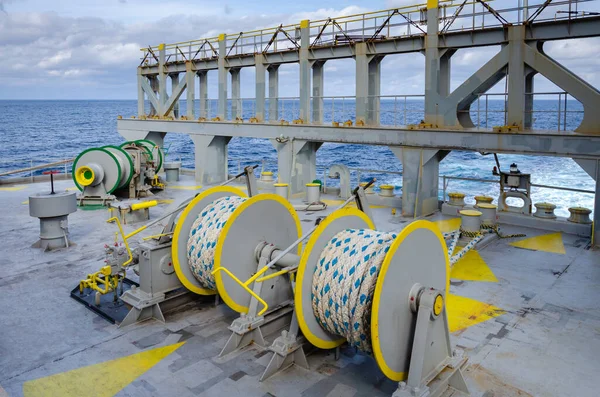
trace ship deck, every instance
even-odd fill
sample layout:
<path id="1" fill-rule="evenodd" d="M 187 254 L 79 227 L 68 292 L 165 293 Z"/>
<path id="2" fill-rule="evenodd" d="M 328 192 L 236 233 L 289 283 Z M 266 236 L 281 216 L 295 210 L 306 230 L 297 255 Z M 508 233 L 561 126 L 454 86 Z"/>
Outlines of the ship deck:
<path id="1" fill-rule="evenodd" d="M 0 396 L 78 395 L 81 385 L 88 387 L 90 396 L 289 396 L 391 396 L 397 385 L 383 376 L 372 359 L 345 347 L 337 361 L 333 351 L 312 351 L 308 356 L 310 371 L 293 366 L 263 382 L 258 380 L 270 358 L 268 351 L 253 345 L 222 358 L 217 357 L 229 335 L 228 326 L 237 315 L 223 304 L 215 305 L 215 299 L 201 299 L 166 314 L 165 324 L 152 320 L 122 328 L 113 325 L 70 298 L 69 293 L 87 274 L 98 270 L 104 259 L 104 244 L 113 241 L 116 227 L 105 223 L 106 210 L 79 211 L 69 216 L 70 239 L 77 244 L 67 249 L 45 253 L 29 246 L 38 239 L 39 221 L 29 216 L 27 202 L 29 195 L 47 188 L 48 182 L 0 188 L 2 211 L 0 258 Z M 600 367 L 600 252 L 589 250 L 589 238 L 506 225 L 502 225 L 504 233 L 526 233 L 526 239 L 544 236 L 530 243 L 533 250 L 509 245 L 521 239 L 494 239 L 465 257 L 452 270 L 450 295 L 447 301 L 453 345 L 464 349 L 469 358 L 466 379 L 473 396 L 597 396 Z M 150 209 L 152 220 L 167 209 L 169 200 L 181 201 L 193 194 L 195 182 L 184 176 L 175 189 L 169 189 L 156 196 L 165 203 Z M 397 231 L 410 222 L 392 223 L 389 208 L 372 208 L 378 230 Z M 328 210 L 319 212 L 299 212 L 303 227 L 308 230 L 315 220 L 335 207 L 332 201 Z M 442 229 L 452 229 L 453 220 L 438 213 L 426 218 L 438 222 Z M 72 188 L 72 181 L 58 181 L 57 189 Z M 158 233 L 160 228 L 147 230 L 146 235 Z"/>

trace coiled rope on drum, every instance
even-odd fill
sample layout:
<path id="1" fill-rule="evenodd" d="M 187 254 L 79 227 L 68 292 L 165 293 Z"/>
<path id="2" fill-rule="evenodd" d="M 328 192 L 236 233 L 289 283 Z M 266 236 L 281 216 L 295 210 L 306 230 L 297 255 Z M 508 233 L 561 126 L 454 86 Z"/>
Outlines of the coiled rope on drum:
<path id="1" fill-rule="evenodd" d="M 348 229 L 338 233 L 327 243 L 320 256 L 313 275 L 311 296 L 313 312 L 321 327 L 331 333 L 345 338 L 349 344 L 368 354 L 372 354 L 372 349 L 370 332 L 371 312 L 373 295 L 381 266 L 396 234 L 366 229 Z"/>
<path id="2" fill-rule="evenodd" d="M 204 288 L 214 290 L 216 286 L 214 275 L 212 273 L 214 265 L 215 247 L 221 231 L 232 214 L 247 199 L 242 197 L 232 196 L 226 196 L 216 200 L 204 208 L 202 212 L 198 215 L 192 226 L 187 243 L 187 247 L 188 259 L 190 267 L 194 276 Z"/>

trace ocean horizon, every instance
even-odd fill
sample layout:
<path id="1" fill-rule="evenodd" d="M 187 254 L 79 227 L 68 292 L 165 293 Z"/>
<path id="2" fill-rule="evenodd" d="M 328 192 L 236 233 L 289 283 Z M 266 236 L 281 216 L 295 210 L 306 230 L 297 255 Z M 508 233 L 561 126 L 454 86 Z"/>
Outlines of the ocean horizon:
<path id="1" fill-rule="evenodd" d="M 137 100 L 118 99 L 56 100 L 34 99 L 30 100 L 0 100 L 0 172 L 71 158 L 90 147 L 120 144 L 124 141 L 115 128 L 117 116 L 127 118 L 137 114 Z M 361 181 L 376 177 L 379 184 L 391 184 L 397 186 L 397 195 L 401 192 L 401 175 L 384 173 L 402 171 L 402 165 L 388 147 L 324 143 L 317 153 L 317 179 L 323 179 L 326 168 L 338 162 L 354 169 L 380 170 L 385 172 L 359 172 Z M 532 173 L 532 182 L 539 184 L 567 187 L 594 191 L 594 180 L 570 158 L 499 154 L 502 169 L 507 169 L 512 162 L 517 163 L 521 172 Z M 228 145 L 228 161 L 231 173 L 248 164 L 260 164 L 262 169 L 276 172 L 277 160 L 275 149 L 267 139 L 249 138 L 233 138 Z M 494 156 L 471 152 L 452 151 L 440 164 L 440 175 L 493 180 L 492 170 L 495 165 Z M 557 100 L 537 98 L 534 102 L 534 128 L 557 130 L 559 121 L 562 129 L 572 130 L 580 123 L 583 109 L 579 101 L 567 100 L 568 113 L 564 114 L 564 104 L 559 116 Z M 380 108 L 381 124 L 389 126 L 418 123 L 423 118 L 423 103 L 417 98 L 395 99 L 383 98 Z M 593 207 L 593 194 L 587 194 L 539 188 L 532 188 L 532 202 L 548 201 L 557 205 L 556 214 L 569 216 L 567 208 L 573 206 Z M 184 168 L 194 168 L 194 148 L 191 139 L 185 134 L 170 133 L 164 138 L 168 159 L 182 161 Z M 471 119 L 483 128 L 504 124 L 504 100 L 488 99 L 487 104 L 487 123 L 480 103 L 478 120 L 476 103 L 471 108 Z M 324 99 L 324 122 L 353 120 L 355 101 L 350 99 L 338 100 Z M 474 202 L 473 195 L 484 194 L 498 197 L 498 184 L 465 181 L 450 181 L 446 191 L 461 191 L 467 194 L 467 202 Z M 298 99 L 280 100 L 279 117 L 290 121 L 298 117 Z M 243 98 L 241 105 L 243 119 L 254 116 L 254 102 Z M 208 102 L 208 118 L 216 116 L 216 100 L 212 99 Z M 181 115 L 185 115 L 186 104 L 184 99 L 179 106 Z M 358 182 L 358 171 L 352 171 L 353 184 Z M 200 102 L 195 100 L 195 114 L 199 114 Z M 328 180 L 327 185 L 336 185 L 336 180 Z M 440 197 L 443 183 L 440 179 Z M 232 100 L 228 101 L 229 112 Z"/>

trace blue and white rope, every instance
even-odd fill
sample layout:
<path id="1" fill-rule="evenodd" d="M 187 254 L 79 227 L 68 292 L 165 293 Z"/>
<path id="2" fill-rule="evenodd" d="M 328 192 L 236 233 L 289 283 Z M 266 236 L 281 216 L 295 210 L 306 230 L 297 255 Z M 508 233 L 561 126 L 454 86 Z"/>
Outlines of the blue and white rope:
<path id="1" fill-rule="evenodd" d="M 477 243 L 483 239 L 484 235 L 485 234 L 479 234 L 478 236 L 474 238 L 467 244 L 456 254 L 452 255 L 450 258 L 450 265 L 451 267 L 463 257 L 472 249 L 474 248 Z"/>
<path id="2" fill-rule="evenodd" d="M 221 231 L 231 215 L 246 199 L 241 197 L 233 196 L 228 196 L 217 199 L 203 209 L 194 222 L 191 229 L 187 243 L 188 260 L 190 268 L 194 276 L 204 288 L 213 290 L 216 289 L 215 279 L 213 274 L 215 247 Z"/>
<path id="3" fill-rule="evenodd" d="M 372 353 L 370 330 L 371 312 L 373 295 L 380 269 L 385 256 L 397 234 L 380 232 L 367 229 L 347 229 L 335 235 L 326 245 L 320 256 L 313 276 L 311 293 L 313 312 L 317 320 L 323 328 L 331 333 L 345 338 L 349 344 L 368 354 Z"/>
<path id="4" fill-rule="evenodd" d="M 460 237 L 460 230 L 456 230 L 448 237 L 451 237 L 451 242 L 449 246 L 448 247 L 448 256 L 451 258 Z"/>

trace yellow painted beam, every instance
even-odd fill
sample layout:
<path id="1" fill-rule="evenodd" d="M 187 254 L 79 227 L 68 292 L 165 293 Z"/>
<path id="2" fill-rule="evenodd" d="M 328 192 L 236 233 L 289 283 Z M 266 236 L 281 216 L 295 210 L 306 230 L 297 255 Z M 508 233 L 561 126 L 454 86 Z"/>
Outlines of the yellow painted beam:
<path id="1" fill-rule="evenodd" d="M 185 343 L 185 342 L 161 347 L 113 360 L 80 368 L 73 370 L 26 382 L 23 386 L 23 393 L 25 397 L 47 396 L 76 397 L 86 396 L 105 397 L 112 397 Z"/>
<path id="2" fill-rule="evenodd" d="M 448 315 L 449 327 L 450 332 L 456 332 L 499 316 L 505 313 L 504 310 L 492 305 L 469 298 L 452 294 L 448 294 L 446 301 Z"/>
<path id="3" fill-rule="evenodd" d="M 461 223 L 461 219 L 459 218 L 450 218 L 452 219 L 439 220 L 434 222 L 440 229 L 441 232 L 444 233 L 456 230 L 460 228 Z"/>
<path id="4" fill-rule="evenodd" d="M 458 279 L 471 281 L 492 282 L 498 282 L 498 280 L 487 264 L 481 256 L 478 251 L 472 249 L 456 262 L 452 268 L 450 276 L 451 279 Z M 456 252 L 460 251 L 461 247 L 457 247 L 455 251 Z"/>
<path id="5" fill-rule="evenodd" d="M 561 233 L 554 233 L 534 237 L 532 237 L 510 243 L 510 245 L 516 247 L 531 250 L 562 254 L 566 253 Z"/>

